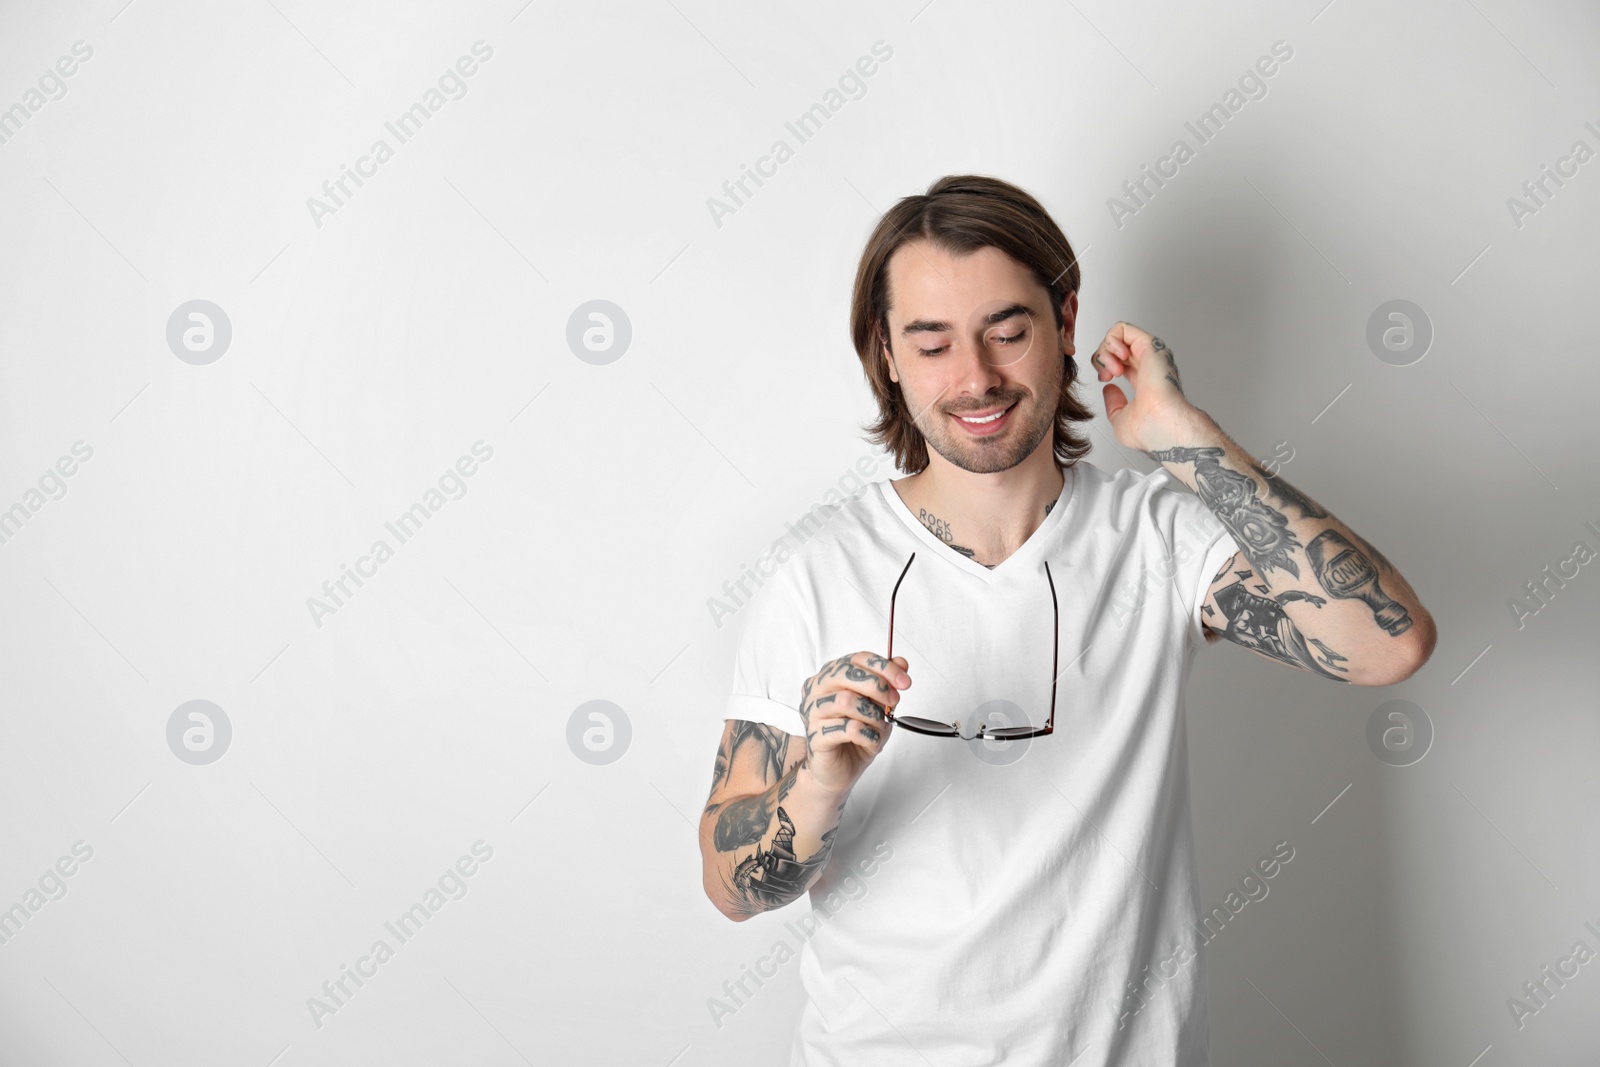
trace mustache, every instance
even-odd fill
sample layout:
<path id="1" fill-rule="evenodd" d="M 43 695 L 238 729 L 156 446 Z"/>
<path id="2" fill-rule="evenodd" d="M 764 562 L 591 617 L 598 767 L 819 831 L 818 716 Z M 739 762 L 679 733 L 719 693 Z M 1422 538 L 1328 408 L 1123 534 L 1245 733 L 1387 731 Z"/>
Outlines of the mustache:
<path id="1" fill-rule="evenodd" d="M 1000 397 L 992 398 L 972 406 L 960 407 L 952 407 L 944 409 L 948 414 L 968 414 L 993 409 L 997 407 L 1003 408 L 1012 406 L 1024 399 L 1026 394 L 1009 397 Z"/>

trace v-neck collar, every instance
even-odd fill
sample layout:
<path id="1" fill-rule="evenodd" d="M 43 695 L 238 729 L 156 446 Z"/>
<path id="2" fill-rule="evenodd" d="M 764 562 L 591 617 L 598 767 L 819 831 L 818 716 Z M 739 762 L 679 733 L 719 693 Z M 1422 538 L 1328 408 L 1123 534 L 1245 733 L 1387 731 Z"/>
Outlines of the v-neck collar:
<path id="1" fill-rule="evenodd" d="M 874 483 L 885 506 L 896 515 L 918 540 L 931 550 L 930 554 L 989 584 L 1027 568 L 1029 560 L 1038 555 L 1043 545 L 1064 520 L 1066 512 L 1071 505 L 1076 481 L 1076 464 L 1063 470 L 1063 486 L 1055 504 L 1041 524 L 1013 554 L 992 569 L 955 550 L 937 537 L 911 512 L 888 478 Z"/>

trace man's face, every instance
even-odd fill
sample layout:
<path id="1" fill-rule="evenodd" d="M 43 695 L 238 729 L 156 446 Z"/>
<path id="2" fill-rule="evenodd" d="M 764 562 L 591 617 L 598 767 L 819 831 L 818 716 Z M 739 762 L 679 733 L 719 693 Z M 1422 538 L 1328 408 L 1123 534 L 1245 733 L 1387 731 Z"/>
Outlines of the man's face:
<path id="1" fill-rule="evenodd" d="M 915 423 L 931 450 L 955 466 L 977 474 L 1004 471 L 1022 463 L 1042 442 L 1050 441 L 1064 372 L 1064 353 L 1073 353 L 1072 334 L 1077 306 L 1076 293 L 1069 295 L 1060 332 L 1056 330 L 1048 293 L 1027 268 L 997 248 L 987 247 L 960 258 L 920 239 L 901 247 L 889 261 L 889 357 L 891 378 L 898 382 Z"/>

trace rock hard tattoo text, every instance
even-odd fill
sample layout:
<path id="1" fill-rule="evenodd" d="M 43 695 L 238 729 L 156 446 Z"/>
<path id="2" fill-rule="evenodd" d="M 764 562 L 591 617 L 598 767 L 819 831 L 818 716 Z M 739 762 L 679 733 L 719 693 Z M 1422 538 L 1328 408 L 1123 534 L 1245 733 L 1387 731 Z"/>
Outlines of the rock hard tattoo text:
<path id="1" fill-rule="evenodd" d="M 976 560 L 975 550 L 954 543 L 954 533 L 950 524 L 923 509 L 918 508 L 918 518 L 926 528 L 950 548 L 992 570 L 997 564 L 989 564 Z M 1044 504 L 1044 515 L 1048 517 L 1056 501 L 1052 500 Z M 1172 370 L 1173 375 L 1177 374 L 1174 363 Z"/>

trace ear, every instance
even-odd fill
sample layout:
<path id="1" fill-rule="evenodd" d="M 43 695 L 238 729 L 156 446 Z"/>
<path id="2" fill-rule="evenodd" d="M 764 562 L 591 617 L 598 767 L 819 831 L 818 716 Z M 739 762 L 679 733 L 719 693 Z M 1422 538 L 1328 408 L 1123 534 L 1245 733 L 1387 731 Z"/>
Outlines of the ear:
<path id="1" fill-rule="evenodd" d="M 892 381 L 898 384 L 899 380 L 894 360 L 887 341 L 886 342 L 879 333 L 878 337 L 885 361 Z"/>
<path id="2" fill-rule="evenodd" d="M 1062 304 L 1062 334 L 1063 350 L 1066 355 L 1075 355 L 1074 337 L 1078 304 L 1077 291 L 1069 291 Z"/>

